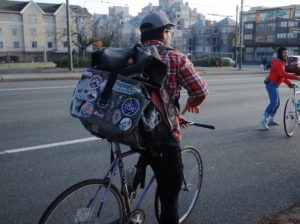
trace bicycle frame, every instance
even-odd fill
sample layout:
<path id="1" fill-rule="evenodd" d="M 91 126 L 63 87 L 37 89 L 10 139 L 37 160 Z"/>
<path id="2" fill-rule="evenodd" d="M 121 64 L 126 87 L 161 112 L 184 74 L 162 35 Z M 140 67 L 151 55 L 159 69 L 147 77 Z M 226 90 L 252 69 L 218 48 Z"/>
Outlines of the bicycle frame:
<path id="1" fill-rule="evenodd" d="M 300 93 L 300 91 L 296 91 L 296 88 L 299 88 L 297 87 L 295 87 L 290 90 L 291 92 L 291 96 L 290 97 L 293 101 L 295 110 L 295 114 L 297 114 L 298 113 L 297 108 L 297 99 L 296 95 Z M 298 118 L 299 120 L 299 115 Z"/>
<path id="2" fill-rule="evenodd" d="M 129 150 L 124 152 L 121 152 L 120 144 L 116 142 L 112 142 L 114 143 L 111 143 L 111 147 L 112 153 L 116 156 L 113 160 L 109 169 L 105 175 L 104 179 L 108 180 L 109 182 L 109 188 L 113 182 L 115 176 L 116 176 L 117 169 L 118 167 L 120 176 L 121 184 L 121 193 L 123 197 L 125 205 L 127 215 L 129 215 L 132 209 L 132 207 L 130 204 L 130 198 L 126 180 L 123 162 L 123 158 L 124 158 L 133 154 L 137 153 L 137 152 L 133 150 Z M 142 206 L 141 205 L 150 189 L 155 179 L 155 176 L 153 175 L 148 183 L 142 192 L 136 204 L 133 208 L 133 210 L 138 209 Z M 101 204 L 105 202 L 106 196 L 106 192 L 102 195 Z"/>
<path id="3" fill-rule="evenodd" d="M 300 91 L 296 91 L 297 86 L 296 86 L 290 89 L 290 97 L 287 99 L 284 110 L 284 129 L 287 136 L 290 137 L 293 135 L 295 130 L 299 127 L 300 123 L 300 113 L 297 109 L 297 94 L 300 93 Z"/>

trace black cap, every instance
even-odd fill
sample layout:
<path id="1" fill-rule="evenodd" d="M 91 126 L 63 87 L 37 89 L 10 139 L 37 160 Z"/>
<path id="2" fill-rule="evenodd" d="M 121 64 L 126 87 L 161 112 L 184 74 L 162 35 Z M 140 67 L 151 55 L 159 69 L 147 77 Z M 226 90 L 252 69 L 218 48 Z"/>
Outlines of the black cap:
<path id="1" fill-rule="evenodd" d="M 163 27 L 170 26 L 175 26 L 175 25 L 171 23 L 171 22 L 164 12 L 162 11 L 158 12 L 153 12 L 145 16 L 142 21 L 140 26 L 140 30 L 141 32 L 145 32 Z"/>

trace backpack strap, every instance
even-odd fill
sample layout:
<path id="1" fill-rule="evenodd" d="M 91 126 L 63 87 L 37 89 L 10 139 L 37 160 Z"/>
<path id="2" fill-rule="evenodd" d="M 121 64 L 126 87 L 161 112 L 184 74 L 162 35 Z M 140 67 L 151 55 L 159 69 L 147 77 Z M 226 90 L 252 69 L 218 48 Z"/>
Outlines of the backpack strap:
<path id="1" fill-rule="evenodd" d="M 111 95 L 112 91 L 112 89 L 118 77 L 118 74 L 122 68 L 123 67 L 125 66 L 129 58 L 133 56 L 134 53 L 135 55 L 137 51 L 137 47 L 134 47 L 132 53 L 125 52 L 124 57 L 120 57 L 119 62 L 118 60 L 119 65 L 118 67 L 114 67 L 109 75 L 106 86 L 105 86 L 100 98 L 99 102 L 101 106 L 106 107 L 108 101 Z M 108 48 L 107 50 L 109 52 L 110 52 Z M 111 52 L 113 52 L 112 50 Z M 106 58 L 108 58 L 107 56 Z"/>
<path id="2" fill-rule="evenodd" d="M 107 83 L 100 97 L 99 104 L 104 107 L 106 107 L 108 99 L 110 98 L 112 91 L 112 89 L 117 79 L 118 75 L 118 70 L 116 69 L 114 69 L 110 74 L 108 78 Z"/>

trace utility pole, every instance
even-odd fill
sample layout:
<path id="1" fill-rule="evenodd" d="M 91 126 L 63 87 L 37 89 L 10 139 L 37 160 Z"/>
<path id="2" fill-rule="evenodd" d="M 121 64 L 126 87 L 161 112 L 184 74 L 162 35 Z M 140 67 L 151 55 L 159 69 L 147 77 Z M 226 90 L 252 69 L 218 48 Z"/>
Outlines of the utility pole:
<path id="1" fill-rule="evenodd" d="M 236 31 L 235 46 L 235 54 L 234 54 L 235 56 L 234 61 L 235 59 L 235 63 L 234 67 L 237 67 L 237 62 L 238 62 L 237 58 L 238 60 L 237 53 L 237 39 L 239 34 L 238 23 L 238 5 L 236 5 Z"/>
<path id="2" fill-rule="evenodd" d="M 66 0 L 66 11 L 67 21 L 66 19 L 67 23 L 67 33 L 68 49 L 68 62 L 69 70 L 73 71 L 73 63 L 72 54 L 71 37 L 70 20 L 70 15 L 69 0 Z"/>
<path id="3" fill-rule="evenodd" d="M 240 52 L 238 53 L 240 53 L 239 68 L 240 70 L 242 67 L 242 54 L 243 38 L 243 16 L 242 18 L 243 10 L 243 0 L 241 0 L 241 4 L 240 17 L 240 27 L 239 25 L 240 29 L 239 31 L 240 35 L 240 50 L 239 48 Z"/>
<path id="4" fill-rule="evenodd" d="M 77 60 L 76 58 L 77 62 L 77 66 L 78 66 L 79 54 L 79 34 L 80 36 L 79 31 L 78 16 L 78 11 L 79 11 L 76 6 L 75 10 L 76 20 L 76 28 L 77 32 L 76 30 L 77 36 L 76 34 L 77 42 Z"/>

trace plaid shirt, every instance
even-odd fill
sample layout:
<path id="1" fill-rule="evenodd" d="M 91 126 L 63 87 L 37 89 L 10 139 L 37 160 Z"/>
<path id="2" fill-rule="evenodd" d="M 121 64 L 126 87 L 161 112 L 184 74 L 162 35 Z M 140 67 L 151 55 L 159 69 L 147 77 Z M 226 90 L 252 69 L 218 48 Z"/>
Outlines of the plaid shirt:
<path id="1" fill-rule="evenodd" d="M 208 94 L 208 88 L 207 84 L 195 69 L 192 63 L 187 56 L 180 52 L 176 50 L 165 50 L 160 53 L 161 59 L 166 63 L 168 68 L 167 72 L 167 76 L 166 83 L 167 81 L 168 90 L 174 100 L 180 97 L 180 91 L 182 87 L 186 89 L 188 94 L 188 99 L 192 106 L 198 106 L 205 99 Z M 164 43 L 158 40 L 149 40 L 142 44 L 145 48 L 153 45 L 155 46 L 164 45 Z M 181 131 L 178 123 L 176 130 L 173 130 L 173 135 L 175 135 L 179 141 L 181 138 Z"/>

